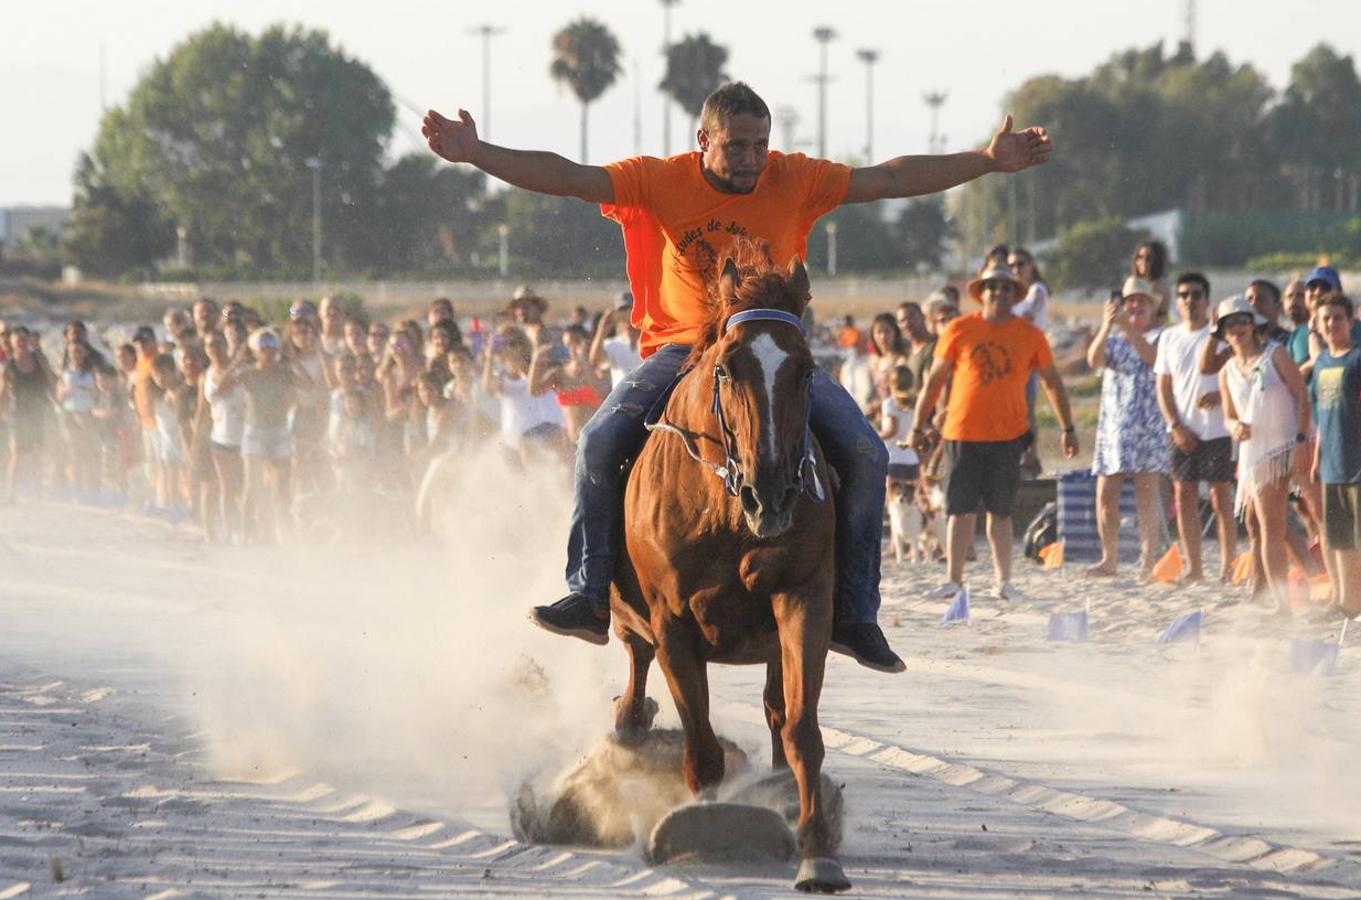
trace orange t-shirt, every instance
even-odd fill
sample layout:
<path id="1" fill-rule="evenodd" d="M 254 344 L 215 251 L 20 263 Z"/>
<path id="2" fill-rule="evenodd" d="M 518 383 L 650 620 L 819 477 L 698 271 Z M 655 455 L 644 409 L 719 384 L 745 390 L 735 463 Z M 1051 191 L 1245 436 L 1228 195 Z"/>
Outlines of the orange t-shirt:
<path id="1" fill-rule="evenodd" d="M 153 366 L 152 358 L 139 355 L 131 382 L 132 396 L 141 427 L 145 429 L 153 429 L 157 426 L 154 409 L 156 387 L 152 380 Z"/>
<path id="2" fill-rule="evenodd" d="M 1007 441 L 1020 437 L 1028 430 L 1025 388 L 1031 371 L 1046 368 L 1054 362 L 1045 334 L 1023 317 L 1014 316 L 1003 324 L 990 323 L 979 312 L 952 320 L 938 340 L 933 357 L 952 361 L 954 365 L 947 413 L 942 435 L 946 440 L 984 442 Z"/>
<path id="3" fill-rule="evenodd" d="M 602 214 L 621 224 L 627 255 L 627 270 L 634 299 L 632 323 L 641 330 L 640 353 L 644 358 L 666 343 L 693 344 L 708 316 L 706 283 L 717 275 L 727 252 L 742 238 L 767 245 L 772 264 L 784 266 L 796 255 L 804 257 L 809 233 L 816 219 L 842 204 L 849 185 L 850 167 L 830 161 L 771 151 L 753 192 L 746 194 L 722 193 L 703 178 L 698 151 L 667 158 L 633 157 L 605 166 L 612 180 L 615 203 L 601 205 Z"/>

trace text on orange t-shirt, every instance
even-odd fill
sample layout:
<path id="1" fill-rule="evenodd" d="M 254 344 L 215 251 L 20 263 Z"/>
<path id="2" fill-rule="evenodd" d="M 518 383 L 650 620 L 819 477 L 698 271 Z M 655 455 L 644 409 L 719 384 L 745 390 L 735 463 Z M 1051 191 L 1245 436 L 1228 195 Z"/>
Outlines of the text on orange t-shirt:
<path id="1" fill-rule="evenodd" d="M 771 151 L 754 190 L 744 195 L 719 192 L 703 176 L 697 150 L 669 158 L 633 157 L 605 166 L 613 184 L 615 203 L 602 205 L 602 214 L 620 223 L 623 230 L 630 284 L 634 297 L 633 324 L 641 330 L 640 352 L 644 357 L 667 343 L 692 344 L 709 316 L 707 283 L 716 277 L 728 252 L 742 239 L 767 246 L 771 263 L 783 267 L 796 255 L 804 257 L 809 233 L 816 220 L 842 203 L 849 185 L 850 167 L 829 161 Z"/>
<path id="2" fill-rule="evenodd" d="M 988 322 L 980 312 L 958 318 L 948 325 L 938 340 L 934 355 L 936 359 L 950 360 L 954 366 L 946 417 L 941 435 L 947 440 L 982 442 L 1009 441 L 1021 437 L 1028 429 L 1025 389 L 1030 373 L 1053 364 L 1052 352 L 1044 333 L 1024 318 L 1015 315 L 1003 324 Z"/>

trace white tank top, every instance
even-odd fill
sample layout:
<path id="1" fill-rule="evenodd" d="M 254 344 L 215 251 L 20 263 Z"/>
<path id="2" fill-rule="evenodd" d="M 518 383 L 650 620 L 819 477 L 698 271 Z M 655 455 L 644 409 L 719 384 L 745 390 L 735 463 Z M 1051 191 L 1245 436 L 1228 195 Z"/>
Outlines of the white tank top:
<path id="1" fill-rule="evenodd" d="M 1238 480 L 1236 505 L 1240 510 L 1261 485 L 1288 475 L 1299 425 L 1299 412 L 1294 398 L 1277 371 L 1271 357 L 1279 344 L 1270 341 L 1260 356 L 1245 371 L 1236 358 L 1231 358 L 1225 366 L 1227 384 L 1239 421 L 1251 426 L 1251 438 L 1239 443 Z"/>

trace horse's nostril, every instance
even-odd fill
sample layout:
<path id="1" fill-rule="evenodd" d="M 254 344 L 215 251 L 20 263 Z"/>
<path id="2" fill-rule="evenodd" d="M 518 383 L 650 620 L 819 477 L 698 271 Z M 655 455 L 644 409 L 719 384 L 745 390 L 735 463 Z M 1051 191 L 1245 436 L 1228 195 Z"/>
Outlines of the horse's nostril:
<path id="1" fill-rule="evenodd" d="M 785 488 L 781 509 L 788 509 L 797 501 L 801 488 L 799 485 L 791 485 Z"/>
<path id="2" fill-rule="evenodd" d="M 749 515 L 754 515 L 758 513 L 760 509 L 760 505 L 755 492 L 751 486 L 743 485 L 740 490 L 739 495 L 740 501 L 745 512 Z"/>

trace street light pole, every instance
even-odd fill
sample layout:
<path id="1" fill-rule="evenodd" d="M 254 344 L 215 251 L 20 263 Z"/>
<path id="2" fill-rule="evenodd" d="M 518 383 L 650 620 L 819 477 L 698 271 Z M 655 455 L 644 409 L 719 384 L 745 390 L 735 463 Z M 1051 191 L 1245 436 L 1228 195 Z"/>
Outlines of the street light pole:
<path id="1" fill-rule="evenodd" d="M 671 8 L 681 0 L 660 0 L 664 13 L 664 44 L 663 48 L 664 66 L 663 78 L 669 73 L 671 38 Z M 664 91 L 663 110 L 663 156 L 670 156 L 671 122 L 671 99 L 670 94 Z"/>
<path id="2" fill-rule="evenodd" d="M 321 269 L 322 219 L 320 195 L 320 174 L 322 166 L 322 159 L 315 157 L 307 158 L 305 163 L 312 173 L 312 192 L 313 196 L 312 223 L 312 254 L 313 258 L 312 279 L 314 285 L 319 284 Z"/>
<path id="3" fill-rule="evenodd" d="M 828 26 L 821 26 L 813 30 L 813 36 L 820 46 L 820 72 L 816 79 L 819 88 L 818 109 L 818 157 L 826 158 L 827 154 L 826 141 L 826 88 L 828 80 L 828 73 L 827 46 L 837 35 L 836 31 Z"/>
<path id="4" fill-rule="evenodd" d="M 467 33 L 480 36 L 482 40 L 482 108 L 480 112 L 481 124 L 481 135 L 483 139 L 490 140 L 491 134 L 490 124 L 491 116 L 490 87 L 490 39 L 502 33 L 507 29 L 486 24 L 481 24 L 467 29 Z"/>
<path id="5" fill-rule="evenodd" d="M 828 253 L 827 272 L 828 276 L 835 276 L 837 271 L 837 233 L 838 227 L 836 221 L 828 221 L 825 226 L 827 238 Z"/>
<path id="6" fill-rule="evenodd" d="M 944 138 L 939 132 L 939 111 L 948 98 L 948 92 L 942 91 L 934 91 L 923 94 L 923 99 L 930 109 L 931 113 L 931 131 L 928 140 L 928 152 L 934 154 L 944 153 Z"/>
<path id="7" fill-rule="evenodd" d="M 503 279 L 508 275 L 509 263 L 509 249 L 508 245 L 509 225 L 502 223 L 497 225 L 497 231 L 499 239 L 499 274 Z"/>
<path id="8" fill-rule="evenodd" d="M 857 57 L 866 64 L 866 125 L 865 164 L 870 165 L 874 164 L 873 151 L 873 113 L 874 107 L 873 68 L 880 56 L 879 51 L 867 48 L 857 50 Z"/>

